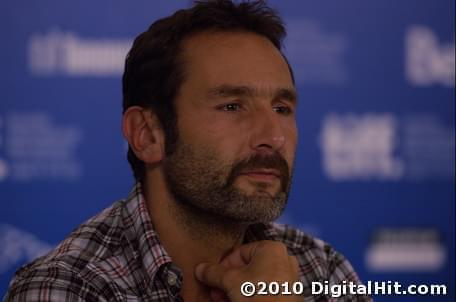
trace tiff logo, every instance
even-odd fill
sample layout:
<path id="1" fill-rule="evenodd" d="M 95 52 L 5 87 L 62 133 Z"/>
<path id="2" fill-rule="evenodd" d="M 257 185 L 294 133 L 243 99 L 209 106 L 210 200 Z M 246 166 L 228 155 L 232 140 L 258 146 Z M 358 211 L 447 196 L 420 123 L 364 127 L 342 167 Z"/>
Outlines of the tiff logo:
<path id="1" fill-rule="evenodd" d="M 122 74 L 125 57 L 131 44 L 131 40 L 127 39 L 90 39 L 82 38 L 71 32 L 65 32 L 55 29 L 43 34 L 33 34 L 30 38 L 28 48 L 28 59 L 30 71 L 35 75 L 47 75 L 62 74 L 70 76 L 116 76 Z"/>
<path id="2" fill-rule="evenodd" d="M 335 181 L 380 179 L 383 180 L 396 180 L 403 176 L 403 163 L 401 159 L 397 158 L 394 154 L 397 144 L 397 123 L 395 118 L 390 114 L 366 114 L 362 115 L 348 114 L 344 115 L 330 114 L 323 121 L 322 130 L 320 136 L 320 143 L 322 150 L 323 169 L 327 177 Z"/>
<path id="3" fill-rule="evenodd" d="M 405 52 L 406 63 L 405 70 L 407 80 L 412 84 L 418 86 L 428 86 L 434 84 L 439 84 L 450 87 L 455 87 L 455 43 L 439 43 L 437 36 L 432 30 L 424 26 L 411 26 L 406 34 L 405 41 Z"/>

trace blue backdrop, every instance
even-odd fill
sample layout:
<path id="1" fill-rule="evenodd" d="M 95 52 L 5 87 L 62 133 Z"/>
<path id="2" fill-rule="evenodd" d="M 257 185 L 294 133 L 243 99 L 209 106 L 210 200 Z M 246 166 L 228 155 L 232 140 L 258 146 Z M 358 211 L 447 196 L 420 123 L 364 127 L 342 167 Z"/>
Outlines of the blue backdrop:
<path id="1" fill-rule="evenodd" d="M 448 285 L 449 295 L 445 297 L 376 297 L 376 301 L 398 300 L 403 301 L 455 301 L 455 29 L 455 1 L 411 0 L 392 1 L 326 0 L 322 1 L 270 1 L 283 15 L 289 33 L 285 51 L 296 73 L 300 101 L 298 116 L 300 136 L 293 188 L 288 209 L 280 220 L 299 227 L 329 242 L 348 257 L 363 280 L 391 280 L 405 283 L 442 283 Z M 10 278 L 17 268 L 53 247 L 80 223 L 128 193 L 133 181 L 126 159 L 126 144 L 121 135 L 121 78 L 124 57 L 136 35 L 146 29 L 152 21 L 189 5 L 189 1 L 62 1 L 52 0 L 30 1 L 0 1 L 0 67 L 0 297 L 5 292 Z"/>

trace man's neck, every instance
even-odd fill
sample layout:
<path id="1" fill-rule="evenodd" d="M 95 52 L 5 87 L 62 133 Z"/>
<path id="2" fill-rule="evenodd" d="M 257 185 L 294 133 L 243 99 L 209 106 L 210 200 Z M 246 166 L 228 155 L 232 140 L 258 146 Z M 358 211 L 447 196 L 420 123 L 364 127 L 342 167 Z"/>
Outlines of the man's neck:
<path id="1" fill-rule="evenodd" d="M 166 187 L 165 183 L 161 184 L 154 179 L 154 183 L 145 184 L 144 193 L 152 222 L 157 233 L 161 243 L 175 264 L 182 270 L 184 280 L 182 295 L 192 302 L 198 296 L 198 301 L 204 301 L 203 297 L 208 294 L 207 289 L 203 288 L 194 278 L 194 268 L 201 262 L 219 262 L 227 254 L 242 243 L 247 226 L 231 222 L 221 217 L 211 216 L 192 207 L 181 204 L 173 198 L 167 190 L 162 189 Z"/>

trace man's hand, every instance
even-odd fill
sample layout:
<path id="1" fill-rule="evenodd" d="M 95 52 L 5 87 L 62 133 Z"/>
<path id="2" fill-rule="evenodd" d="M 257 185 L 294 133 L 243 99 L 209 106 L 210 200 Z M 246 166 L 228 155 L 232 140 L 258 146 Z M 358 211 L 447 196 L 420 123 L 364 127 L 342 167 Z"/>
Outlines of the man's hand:
<path id="1" fill-rule="evenodd" d="M 280 301 L 286 302 L 303 301 L 303 298 L 295 295 L 271 296 L 273 295 L 255 295 L 249 298 L 242 295 L 240 289 L 242 283 L 248 281 L 254 284 L 261 281 L 266 282 L 277 282 L 280 284 L 284 282 L 291 284 L 299 280 L 298 262 L 294 256 L 289 256 L 286 247 L 282 243 L 271 241 L 260 241 L 243 245 L 236 249 L 228 255 L 219 263 L 203 263 L 198 265 L 195 270 L 195 275 L 197 280 L 210 287 L 219 289 L 211 292 L 211 297 L 214 302 L 224 301 L 237 302 L 246 301 L 255 302 Z"/>

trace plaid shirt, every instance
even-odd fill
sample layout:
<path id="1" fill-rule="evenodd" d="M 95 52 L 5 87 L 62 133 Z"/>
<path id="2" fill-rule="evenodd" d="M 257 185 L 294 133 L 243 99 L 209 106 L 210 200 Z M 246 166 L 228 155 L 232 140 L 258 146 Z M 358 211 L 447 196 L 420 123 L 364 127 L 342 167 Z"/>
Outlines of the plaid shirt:
<path id="1" fill-rule="evenodd" d="M 182 283 L 182 274 L 161 244 L 153 227 L 140 186 L 136 185 L 127 200 L 117 202 L 76 229 L 50 253 L 21 268 L 11 282 L 4 301 L 155 301 L 182 301 L 180 290 Z M 336 301 L 335 299 L 325 296 L 311 296 L 310 285 L 312 281 L 328 282 L 335 285 L 345 280 L 360 283 L 358 277 L 346 259 L 321 240 L 313 238 L 291 227 L 275 224 L 257 224 L 249 227 L 245 235 L 244 241 L 273 240 L 282 242 L 288 247 L 289 253 L 297 257 L 300 267 L 300 276 L 304 286 L 304 301 Z M 337 301 L 371 301 L 368 297 L 346 297 Z"/>

